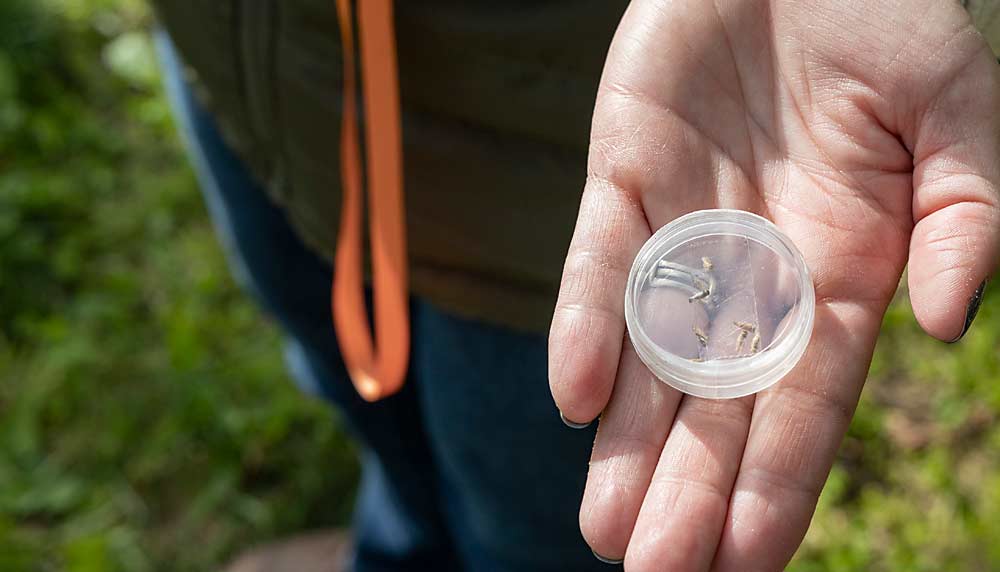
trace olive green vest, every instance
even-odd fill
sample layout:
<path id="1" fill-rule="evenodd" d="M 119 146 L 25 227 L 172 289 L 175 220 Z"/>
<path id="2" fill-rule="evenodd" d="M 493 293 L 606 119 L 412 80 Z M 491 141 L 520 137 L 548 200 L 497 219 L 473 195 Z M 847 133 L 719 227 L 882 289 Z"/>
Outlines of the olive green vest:
<path id="1" fill-rule="evenodd" d="M 626 0 L 551 0 L 490 2 L 483 0 L 422 0 L 395 3 L 403 118 L 407 230 L 412 292 L 450 311 L 523 329 L 542 331 L 547 327 L 584 180 L 590 118 L 606 50 Z M 341 55 L 334 0 L 154 0 L 159 14 L 229 141 L 288 214 L 303 240 L 329 260 L 334 249 L 341 200 L 339 158 Z"/>
<path id="2" fill-rule="evenodd" d="M 544 331 L 548 324 L 584 181 L 589 124 L 603 60 L 627 0 L 408 0 L 395 3 L 403 118 L 406 208 L 412 292 L 450 311 L 522 329 Z M 339 154 L 341 55 L 334 0 L 154 0 L 161 22 L 168 29 L 206 103 L 211 107 L 226 137 L 279 204 L 283 205 L 303 240 L 329 260 L 335 247 L 341 200 Z M 983 29 L 1000 38 L 1000 24 L 994 0 L 968 0 L 967 5 Z"/>

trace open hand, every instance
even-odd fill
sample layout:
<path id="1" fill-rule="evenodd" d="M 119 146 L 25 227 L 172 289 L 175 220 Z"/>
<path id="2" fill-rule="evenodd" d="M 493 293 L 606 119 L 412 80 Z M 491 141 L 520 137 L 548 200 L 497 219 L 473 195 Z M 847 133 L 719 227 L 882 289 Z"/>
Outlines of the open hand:
<path id="1" fill-rule="evenodd" d="M 578 424 L 601 417 L 580 517 L 583 534 L 595 552 L 608 559 L 624 559 L 628 572 L 691 570 L 781 570 L 801 542 L 864 382 L 883 314 L 908 262 L 911 303 L 919 323 L 931 335 L 947 341 L 959 338 L 997 256 L 1000 233 L 1000 94 L 997 62 L 957 1 L 942 0 L 633 0 L 611 46 L 594 113 L 587 182 L 550 335 L 550 384 L 563 417 Z M 735 208 L 756 212 L 774 221 L 801 249 L 813 275 L 817 303 L 813 338 L 798 366 L 783 381 L 754 397 L 716 401 L 684 396 L 654 378 L 638 359 L 624 332 L 623 299 L 629 266 L 641 245 L 657 228 L 684 213 L 703 208 Z"/>

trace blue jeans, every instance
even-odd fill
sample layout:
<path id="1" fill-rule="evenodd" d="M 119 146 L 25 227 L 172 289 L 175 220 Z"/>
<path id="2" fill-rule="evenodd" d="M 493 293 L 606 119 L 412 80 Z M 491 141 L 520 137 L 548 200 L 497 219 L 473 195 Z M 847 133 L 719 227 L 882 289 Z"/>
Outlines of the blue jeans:
<path id="1" fill-rule="evenodd" d="M 329 310 L 330 266 L 298 240 L 281 209 L 275 206 L 220 137 L 212 118 L 192 97 L 169 39 L 162 32 L 157 38 L 167 90 L 213 220 L 236 277 L 282 325 L 287 338 L 286 358 L 298 385 L 335 405 L 361 444 L 363 473 L 353 526 L 356 547 L 353 568 L 356 572 L 452 570 L 529 572 L 611 570 L 594 558 L 579 533 L 577 517 L 594 429 L 573 430 L 562 424 L 547 389 L 545 336 L 519 333 L 500 327 L 452 316 L 417 298 L 411 302 L 412 354 L 406 386 L 399 394 L 376 403 L 366 403 L 355 394 L 339 356 Z"/>

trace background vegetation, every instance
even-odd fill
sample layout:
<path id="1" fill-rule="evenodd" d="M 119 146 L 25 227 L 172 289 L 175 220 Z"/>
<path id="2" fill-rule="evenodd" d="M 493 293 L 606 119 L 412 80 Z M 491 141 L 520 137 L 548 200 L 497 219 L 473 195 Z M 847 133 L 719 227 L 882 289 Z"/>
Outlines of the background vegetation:
<path id="1" fill-rule="evenodd" d="M 174 132 L 160 91 L 150 40 L 148 7 L 139 0 L 0 0 L 0 571 L 211 571 L 239 546 L 299 529 L 345 522 L 357 473 L 353 452 L 326 408 L 299 395 L 284 372 L 278 334 L 232 284 Z"/>
<path id="2" fill-rule="evenodd" d="M 148 37 L 149 13 L 142 0 L 0 0 L 0 570 L 97 572 L 212 571 L 247 543 L 346 521 L 357 471 L 352 450 L 328 409 L 299 395 L 285 376 L 277 332 L 233 286 L 171 126 Z M 799 572 L 853 570 L 962 571 L 1000 569 L 1000 291 L 990 290 L 973 331 L 960 345 L 946 346 L 922 336 L 911 317 L 904 291 L 889 312 L 868 387 L 806 540 L 791 569 Z"/>

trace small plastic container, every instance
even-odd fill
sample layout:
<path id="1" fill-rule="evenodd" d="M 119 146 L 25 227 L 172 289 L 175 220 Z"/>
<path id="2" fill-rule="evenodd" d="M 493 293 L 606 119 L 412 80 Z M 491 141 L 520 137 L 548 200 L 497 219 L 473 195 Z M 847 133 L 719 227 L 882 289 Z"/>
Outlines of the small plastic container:
<path id="1" fill-rule="evenodd" d="M 641 360 L 658 378 L 684 393 L 705 398 L 735 398 L 758 392 L 774 384 L 792 369 L 804 352 L 812 333 L 815 308 L 814 288 L 805 261 L 791 240 L 767 219 L 748 212 L 724 209 L 694 211 L 662 227 L 642 247 L 632 265 L 625 298 L 626 321 L 631 340 Z"/>

